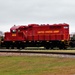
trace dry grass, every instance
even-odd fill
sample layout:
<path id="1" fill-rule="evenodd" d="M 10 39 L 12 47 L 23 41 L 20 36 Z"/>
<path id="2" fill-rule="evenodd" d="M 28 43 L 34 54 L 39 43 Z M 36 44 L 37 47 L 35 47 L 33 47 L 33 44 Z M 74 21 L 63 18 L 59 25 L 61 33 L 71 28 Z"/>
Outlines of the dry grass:
<path id="1" fill-rule="evenodd" d="M 14 57 L 15 56 L 9 57 L 11 56 L 4 57 L 6 56 L 1 56 L 0 59 L 0 75 L 75 75 L 75 58 L 60 58 L 52 57 L 48 57 L 42 56 L 44 57 L 40 56 L 20 56 L 22 57 L 18 56 Z"/>

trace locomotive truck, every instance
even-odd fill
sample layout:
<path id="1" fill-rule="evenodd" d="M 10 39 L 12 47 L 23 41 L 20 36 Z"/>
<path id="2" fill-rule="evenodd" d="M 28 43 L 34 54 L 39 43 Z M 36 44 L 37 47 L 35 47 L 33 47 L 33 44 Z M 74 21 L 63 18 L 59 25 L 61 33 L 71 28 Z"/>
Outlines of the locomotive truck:
<path id="1" fill-rule="evenodd" d="M 69 45 L 70 36 L 69 35 L 69 24 L 64 23 L 62 24 L 40 24 L 42 25 L 36 24 L 22 25 L 17 25 L 19 26 L 14 25 L 14 26 L 10 28 L 10 32 L 5 32 L 5 34 L 4 38 L 1 42 L 1 47 L 6 47 L 8 49 L 11 47 L 13 50 L 15 46 L 16 47 L 18 48 L 16 49 L 20 49 L 20 48 L 24 49 L 26 47 L 45 47 L 47 49 L 51 48 L 52 49 L 56 47 L 58 47 L 60 49 L 67 49 L 67 48 Z"/>

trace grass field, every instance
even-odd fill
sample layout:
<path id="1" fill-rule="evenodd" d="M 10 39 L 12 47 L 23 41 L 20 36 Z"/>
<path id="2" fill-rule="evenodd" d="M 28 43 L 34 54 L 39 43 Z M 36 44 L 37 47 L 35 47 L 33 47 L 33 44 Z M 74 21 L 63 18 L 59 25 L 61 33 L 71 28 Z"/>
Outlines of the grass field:
<path id="1" fill-rule="evenodd" d="M 4 57 L 6 56 L 1 56 L 0 59 L 0 75 L 75 75 L 75 58 L 61 58 L 53 57 L 49 57 L 45 56 L 47 57 L 43 56 L 44 57 L 40 56 L 20 56 L 22 57 L 18 56 L 13 57 L 15 56 L 10 56 Z"/>

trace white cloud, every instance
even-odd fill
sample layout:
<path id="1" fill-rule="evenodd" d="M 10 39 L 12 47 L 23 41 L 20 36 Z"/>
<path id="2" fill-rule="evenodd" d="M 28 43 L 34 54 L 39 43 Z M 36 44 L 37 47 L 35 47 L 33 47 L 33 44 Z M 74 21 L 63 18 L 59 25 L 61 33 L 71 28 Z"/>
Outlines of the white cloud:
<path id="1" fill-rule="evenodd" d="M 70 32 L 74 32 L 74 29 L 73 29 L 75 22 L 74 23 L 75 13 L 75 9 L 74 11 L 75 7 L 75 0 L 0 0 L 0 26 L 1 26 L 5 29 L 3 30 L 1 27 L 0 30 L 4 31 L 6 31 L 11 28 L 8 28 L 15 24 L 20 24 L 35 23 L 65 23 L 63 22 L 70 24 Z"/>

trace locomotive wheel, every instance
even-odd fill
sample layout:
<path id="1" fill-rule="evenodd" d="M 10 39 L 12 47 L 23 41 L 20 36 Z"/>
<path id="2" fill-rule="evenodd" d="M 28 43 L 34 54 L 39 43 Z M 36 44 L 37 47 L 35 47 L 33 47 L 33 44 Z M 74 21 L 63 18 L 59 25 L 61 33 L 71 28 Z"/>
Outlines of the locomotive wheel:
<path id="1" fill-rule="evenodd" d="M 59 47 L 59 49 L 64 49 L 60 47 Z"/>
<path id="2" fill-rule="evenodd" d="M 20 49 L 19 45 L 18 47 L 17 45 L 17 49 Z"/>
<path id="3" fill-rule="evenodd" d="M 22 46 L 22 49 L 24 49 L 24 46 Z"/>
<path id="4" fill-rule="evenodd" d="M 6 49 L 9 49 L 8 45 L 7 47 L 6 45 Z"/>
<path id="5" fill-rule="evenodd" d="M 50 48 L 53 49 L 53 47 Z"/>
<path id="6" fill-rule="evenodd" d="M 63 49 L 67 49 L 67 47 L 65 45 Z"/>
<path id="7" fill-rule="evenodd" d="M 12 46 L 11 49 L 14 49 L 14 46 Z"/>
<path id="8" fill-rule="evenodd" d="M 47 46 L 44 48 L 49 49 L 49 47 Z"/>

